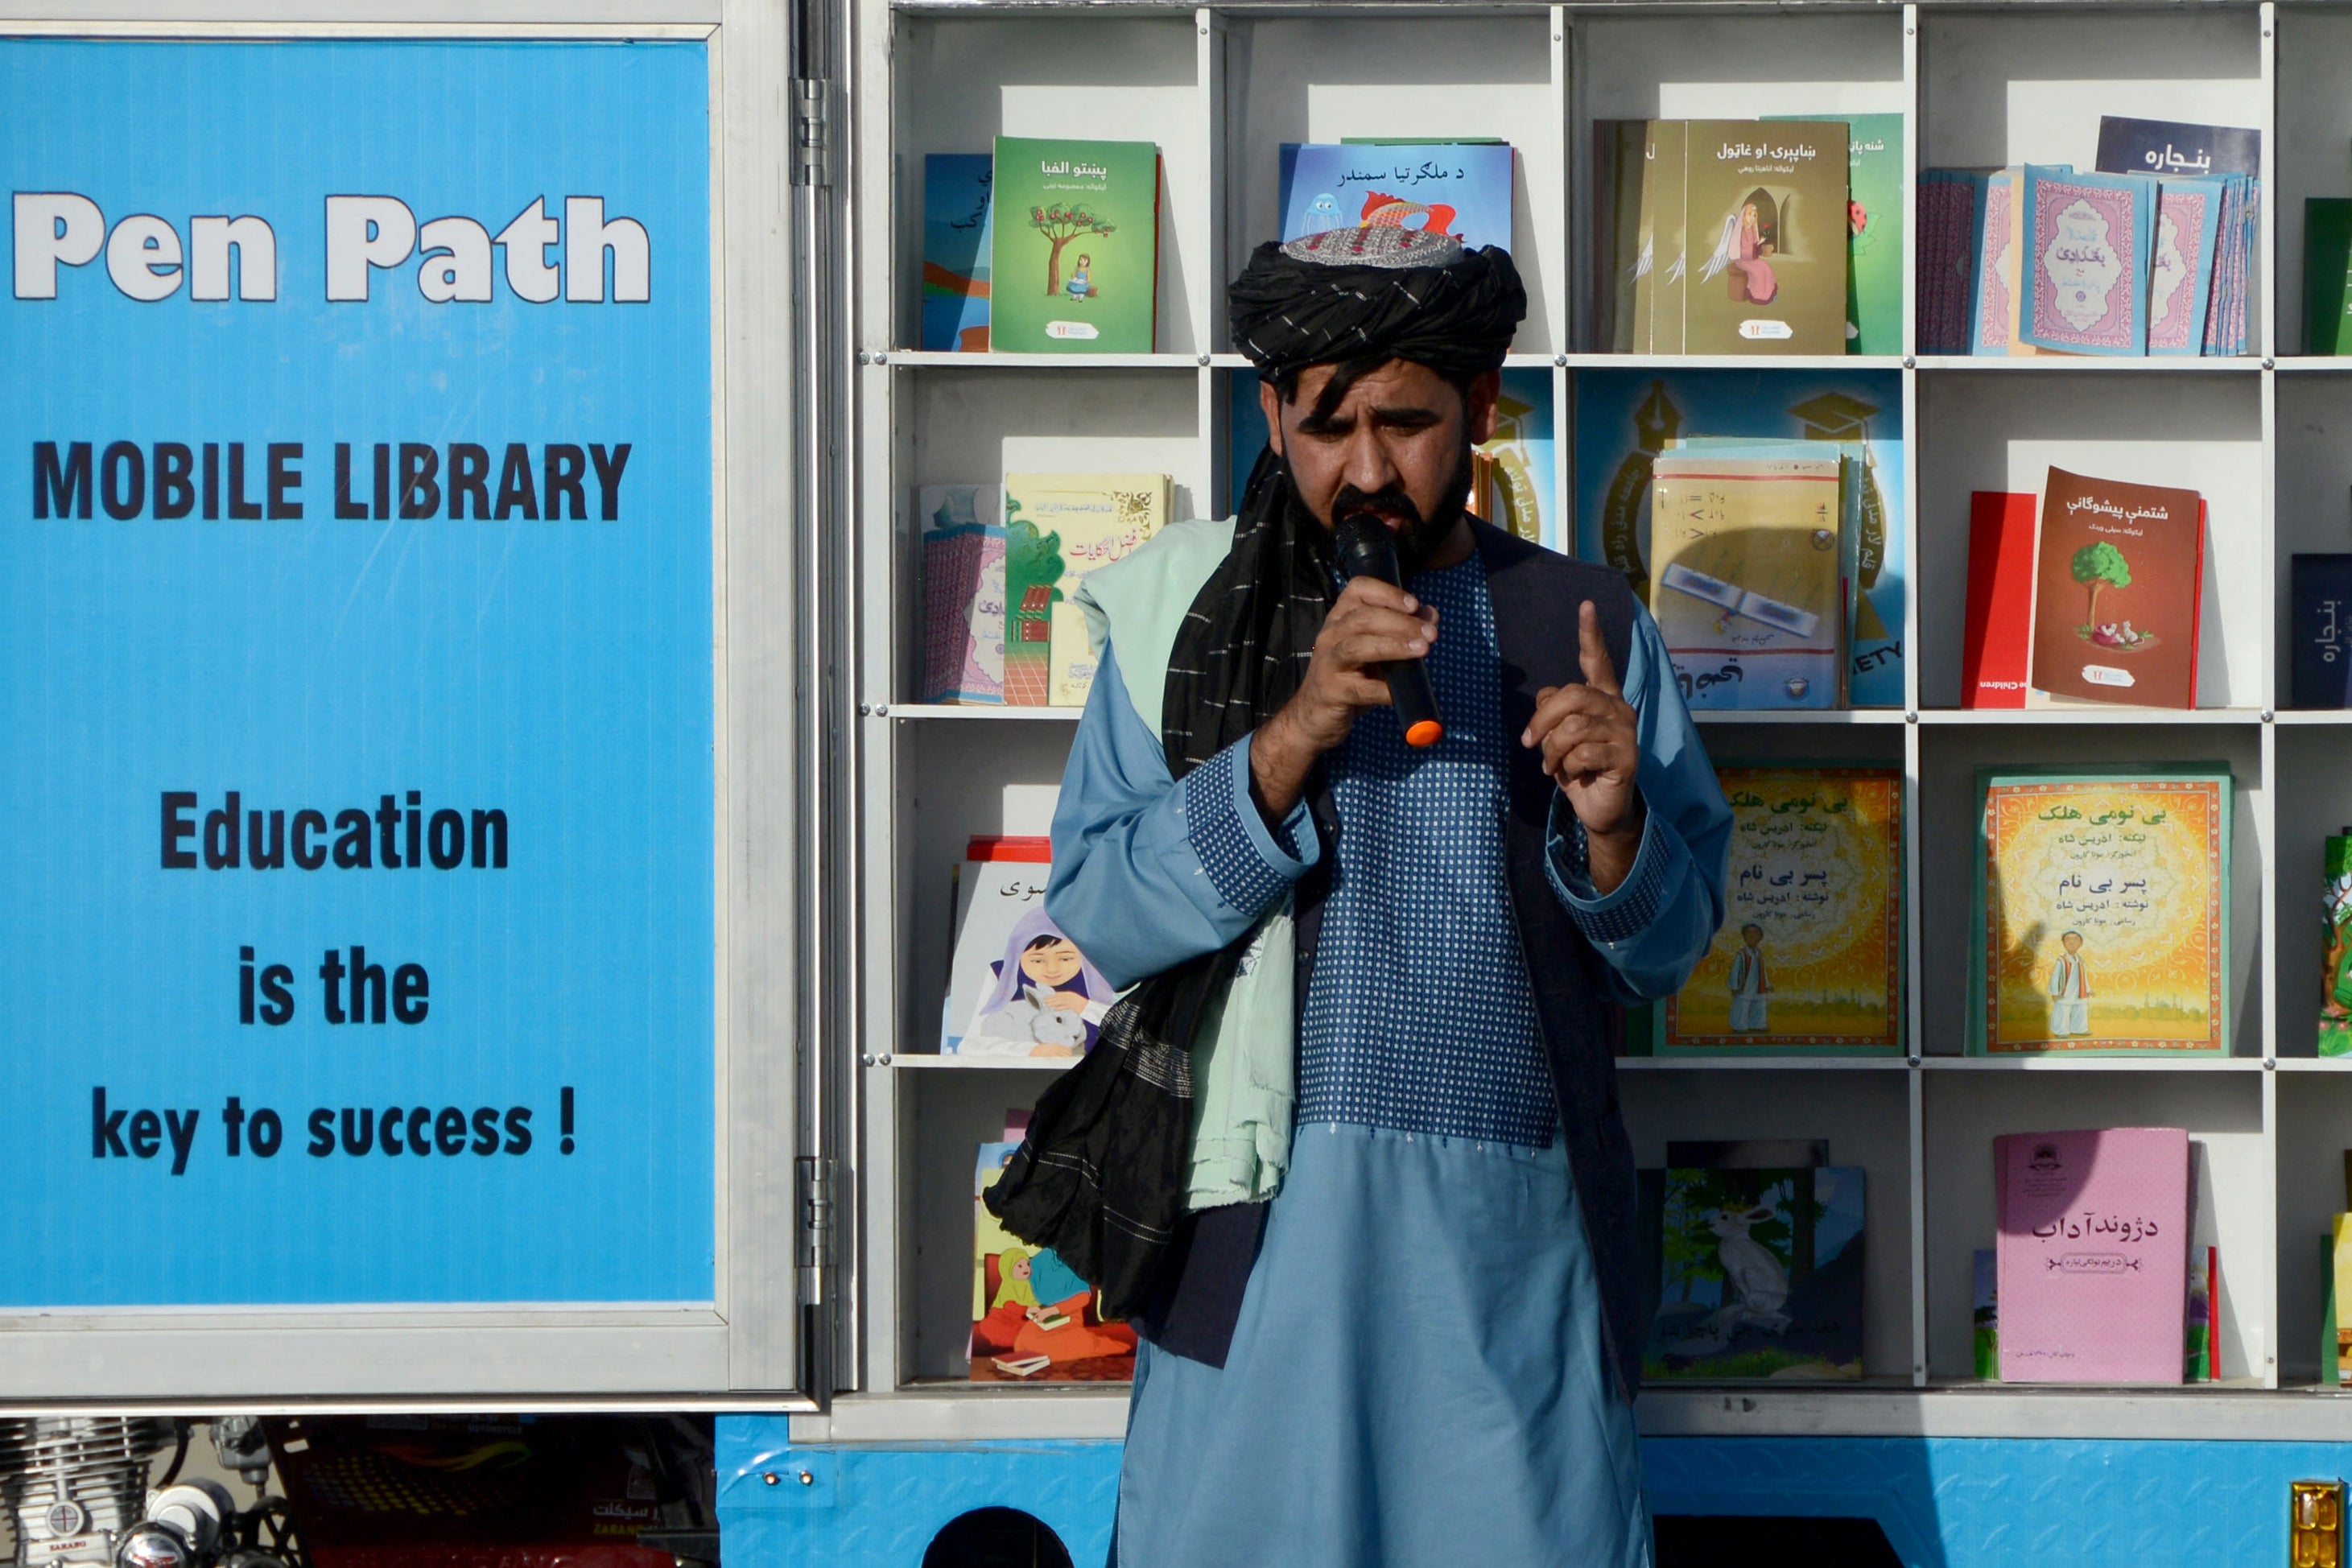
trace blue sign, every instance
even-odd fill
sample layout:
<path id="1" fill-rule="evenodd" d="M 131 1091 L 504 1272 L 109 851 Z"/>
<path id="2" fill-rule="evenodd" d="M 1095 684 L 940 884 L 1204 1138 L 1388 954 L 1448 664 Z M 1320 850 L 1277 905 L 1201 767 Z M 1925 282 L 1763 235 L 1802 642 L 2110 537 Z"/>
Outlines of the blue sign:
<path id="1" fill-rule="evenodd" d="M 257 1303 L 706 1302 L 714 1298 L 714 817 L 709 57 L 700 43 L 128 42 L 0 41 L 0 189 L 9 190 L 12 286 L 0 309 L 0 1120 L 9 1189 L 0 1305 L 47 1307 Z"/>

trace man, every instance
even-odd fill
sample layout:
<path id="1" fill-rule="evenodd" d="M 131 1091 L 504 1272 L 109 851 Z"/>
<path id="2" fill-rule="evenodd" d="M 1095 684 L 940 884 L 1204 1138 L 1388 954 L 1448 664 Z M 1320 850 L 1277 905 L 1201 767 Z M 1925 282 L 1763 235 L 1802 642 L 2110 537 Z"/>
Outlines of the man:
<path id="1" fill-rule="evenodd" d="M 1234 334 L 1258 369 L 1271 437 L 1235 523 L 1181 522 L 1086 585 L 1102 658 L 1061 793 L 1048 910 L 1088 957 L 1191 1047 L 1198 1104 L 1193 1207 L 1145 1313 L 1114 1551 L 1120 1568 L 1297 1568 L 1316 1564 L 1648 1564 L 1652 1556 L 1631 1407 L 1641 1352 L 1631 1152 L 1614 1096 L 1615 1004 L 1675 991 L 1719 925 L 1730 816 L 1675 690 L 1657 634 L 1620 575 L 1522 543 L 1465 514 L 1472 446 L 1493 433 L 1501 363 L 1526 301 L 1508 256 L 1418 231 L 1366 226 L 1261 247 L 1231 292 Z M 1405 584 L 1337 578 L 1334 520 L 1372 513 L 1395 535 Z M 1427 665 L 1447 731 L 1433 748 L 1405 745 L 1381 667 L 1411 659 Z M 1206 1206 L 1199 1174 L 1213 1144 L 1239 1194 L 1273 1200 Z M 1266 984 L 1291 987 L 1280 1017 L 1263 1014 Z"/>

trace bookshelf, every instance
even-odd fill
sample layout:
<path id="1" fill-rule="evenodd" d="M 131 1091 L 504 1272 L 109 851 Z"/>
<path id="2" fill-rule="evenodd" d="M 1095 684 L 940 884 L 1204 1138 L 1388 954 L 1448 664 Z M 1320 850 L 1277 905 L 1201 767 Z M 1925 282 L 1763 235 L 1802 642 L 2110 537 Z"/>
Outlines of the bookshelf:
<path id="1" fill-rule="evenodd" d="M 1226 337 L 1222 285 L 1275 222 L 1275 149 L 1281 142 L 1417 133 L 1506 137 L 1518 151 L 1515 249 L 1532 297 L 1510 363 L 1552 375 L 1559 508 L 1572 516 L 1576 385 L 1588 372 L 1639 367 L 1875 371 L 1898 388 L 1909 456 L 1898 507 L 1913 573 L 1905 707 L 1832 714 L 1707 714 L 1704 736 L 1718 760 L 1900 763 L 1907 777 L 1908 1059 L 1626 1060 L 1620 1087 L 1639 1161 L 1659 1163 L 1666 1139 L 1825 1135 L 1837 1160 L 1869 1171 L 1866 1380 L 1853 1388 L 1661 1387 L 1639 1405 L 1647 1432 L 2168 1436 L 2321 1433 L 2339 1405 L 2317 1394 L 2318 1236 L 2341 1201 L 2341 1149 L 2352 1144 L 2352 1066 L 2314 1058 L 2319 840 L 2352 816 L 2352 714 L 2283 712 L 2285 558 L 2295 550 L 2352 549 L 2352 361 L 2280 356 L 2301 342 L 2301 201 L 2352 190 L 2352 16 L 2294 4 L 1540 5 L 1076 5 L 859 0 L 853 154 L 857 237 L 856 419 L 859 822 L 860 1062 L 856 1070 L 854 1318 L 832 1436 L 1116 1436 L 1124 1402 L 1105 1389 L 965 1384 L 971 1149 L 1052 1079 L 1050 1067 L 944 1068 L 933 1051 L 950 938 L 949 872 L 969 834 L 1039 830 L 1074 728 L 1065 711 L 948 709 L 913 703 L 918 617 L 909 499 L 917 484 L 985 481 L 1019 468 L 1171 472 L 1181 517 L 1227 510 L 1231 380 L 1250 374 Z M 1900 111 L 1911 168 L 2093 160 L 2103 112 L 2260 126 L 2266 157 L 2251 354 L 2232 359 L 1677 358 L 1661 362 L 1591 352 L 1588 172 L 1596 118 Z M 2236 774 L 2231 1058 L 1987 1063 L 1960 1056 L 1975 767 L 1986 763 L 2221 760 Z M 2221 1386 L 2157 1391 L 1988 1387 L 1969 1380 L 1969 1250 L 1990 1243 L 1995 1132 L 2143 1121 L 2185 1124 L 2204 1145 L 2221 1237 Z M 1969 491 L 2035 489 L 2049 462 L 2198 489 L 2211 506 L 2199 711 L 1996 712 L 1957 709 Z M 1163 151 L 1160 353 L 1097 360 L 913 353 L 923 153 L 984 149 L 998 132 L 1155 138 Z"/>

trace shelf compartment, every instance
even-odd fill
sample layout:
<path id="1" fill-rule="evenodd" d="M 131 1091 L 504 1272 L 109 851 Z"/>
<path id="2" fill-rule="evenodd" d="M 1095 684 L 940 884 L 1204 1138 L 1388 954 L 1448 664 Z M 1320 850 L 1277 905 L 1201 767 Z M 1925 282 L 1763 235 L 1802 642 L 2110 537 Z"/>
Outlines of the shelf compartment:
<path id="1" fill-rule="evenodd" d="M 1053 13 L 899 14 L 891 18 L 895 184 L 894 342 L 919 343 L 924 157 L 930 153 L 986 153 L 998 135 L 1057 138 L 1087 135 L 1156 142 L 1162 156 L 1155 343 L 1162 352 L 1190 357 L 1206 347 L 1206 324 L 1197 319 L 1192 299 L 1196 276 L 1218 266 L 1210 247 L 1210 157 L 1192 13 L 1106 16 L 1099 11 L 1061 10 Z"/>
<path id="2" fill-rule="evenodd" d="M 2220 1237 L 2221 1289 L 2217 1338 L 2223 1371 L 2233 1379 L 2260 1383 L 2268 1376 L 2274 1291 L 2273 1156 L 2264 1123 L 2264 1079 L 2259 1072 L 1937 1072 L 1923 1079 L 1924 1157 L 1929 1375 L 1934 1380 L 1973 1385 L 1972 1252 L 1996 1245 L 1993 1139 L 1999 1134 L 2116 1126 L 2179 1126 L 2205 1148 L 2200 1205 L 2210 1205 L 2210 1228 Z"/>
<path id="3" fill-rule="evenodd" d="M 1630 1074 L 1620 1080 L 1620 1093 L 1637 1167 L 1664 1167 L 1668 1141 L 1692 1140 L 1830 1138 L 1832 1164 L 1865 1169 L 1864 1367 L 1866 1376 L 1907 1384 L 1913 1369 L 1910 1249 L 1908 1086 L 1904 1075 L 1884 1071 L 1838 1072 L 1818 1058 L 1778 1083 L 1750 1072 L 1666 1076 L 1654 1072 Z M 1680 1389 L 1689 1385 L 1673 1382 L 1645 1385 L 1654 1389 Z"/>
<path id="4" fill-rule="evenodd" d="M 2041 492 L 2049 468 L 2195 489 L 2208 504 L 2198 700 L 2200 710 L 2260 709 L 2268 701 L 2273 575 L 2263 562 L 2267 469 L 2262 384 L 2256 377 L 2167 376 L 2130 383 L 2133 396 L 2117 396 L 2118 383 L 2089 374 L 2053 374 L 2023 378 L 1953 375 L 1921 379 L 1918 390 L 1919 424 L 1937 436 L 1919 445 L 1919 697 L 1925 707 L 1976 714 L 2000 710 L 1959 710 L 1971 491 Z"/>

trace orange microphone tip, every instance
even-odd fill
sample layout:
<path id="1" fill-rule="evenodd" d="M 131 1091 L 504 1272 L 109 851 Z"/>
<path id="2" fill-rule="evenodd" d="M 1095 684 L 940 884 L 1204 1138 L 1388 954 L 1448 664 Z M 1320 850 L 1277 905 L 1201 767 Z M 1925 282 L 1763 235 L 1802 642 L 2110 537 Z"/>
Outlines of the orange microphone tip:
<path id="1" fill-rule="evenodd" d="M 1443 723 L 1435 720 L 1423 720 L 1412 724 L 1405 731 L 1405 738 L 1410 745 L 1419 748 L 1425 748 L 1436 744 L 1444 733 Z"/>

